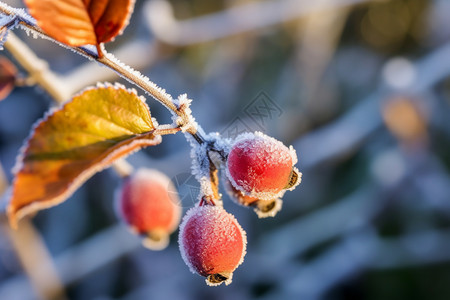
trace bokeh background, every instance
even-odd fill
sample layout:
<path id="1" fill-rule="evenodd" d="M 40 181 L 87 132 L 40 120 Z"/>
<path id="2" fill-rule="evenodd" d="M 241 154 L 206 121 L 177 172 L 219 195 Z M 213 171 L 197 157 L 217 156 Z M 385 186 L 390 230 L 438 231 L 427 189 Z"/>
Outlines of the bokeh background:
<path id="1" fill-rule="evenodd" d="M 236 270 L 231 286 L 207 287 L 202 277 L 190 273 L 179 253 L 176 232 L 166 250 L 155 252 L 143 248 L 138 237 L 132 235 L 116 216 L 113 197 L 121 178 L 111 169 L 98 173 L 64 203 L 23 221 L 18 231 L 11 231 L 2 213 L 0 229 L 0 299 L 11 300 L 43 299 L 104 300 L 177 299 L 384 299 L 450 299 L 450 0 L 391 0 L 379 1 L 357 0 L 220 0 L 138 0 L 131 21 L 124 34 L 105 47 L 124 62 L 139 70 L 174 96 L 186 92 L 191 99 L 194 116 L 207 132 L 215 130 L 230 138 L 242 131 L 262 131 L 294 147 L 299 155 L 298 167 L 303 174 L 303 181 L 295 191 L 286 193 L 282 211 L 274 218 L 258 219 L 251 209 L 238 207 L 224 195 L 224 207 L 236 216 L 248 235 L 248 251 L 244 263 Z M 11 183 L 15 158 L 32 125 L 55 103 L 40 87 L 16 87 L 0 105 L 0 160 L 5 179 Z M 48 69 L 58 75 L 55 81 L 68 96 L 98 81 L 122 82 L 131 87 L 112 72 L 48 41 L 31 38 L 17 28 L 14 33 L 31 48 L 38 57 L 48 62 Z M 140 151 L 127 159 L 133 166 L 155 168 L 173 178 L 180 190 L 184 211 L 194 205 L 196 184 L 190 176 L 189 147 L 182 135 L 165 136 L 162 144 Z M 153 115 L 161 123 L 170 122 L 169 113 L 156 101 L 147 99 Z M 23 7 L 22 1 L 5 0 L 8 5 Z M 16 62 L 6 49 L 0 53 Z M 18 65 L 25 78 L 27 73 Z"/>

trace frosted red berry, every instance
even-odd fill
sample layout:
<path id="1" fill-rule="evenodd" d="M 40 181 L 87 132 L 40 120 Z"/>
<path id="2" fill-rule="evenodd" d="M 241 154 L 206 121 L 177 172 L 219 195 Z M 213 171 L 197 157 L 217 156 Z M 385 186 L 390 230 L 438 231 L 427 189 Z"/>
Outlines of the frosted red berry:
<path id="1" fill-rule="evenodd" d="M 228 156 L 226 170 L 228 178 L 235 188 L 241 191 L 246 195 L 263 200 L 268 200 L 281 197 L 286 189 L 290 189 L 299 183 L 300 174 L 293 165 L 298 161 L 295 152 L 292 147 L 288 148 L 282 143 L 257 131 L 255 134 L 248 133 L 238 136 L 232 146 Z"/>
<path id="2" fill-rule="evenodd" d="M 238 223 L 234 216 L 226 212 L 221 206 L 205 205 L 192 208 L 187 212 L 180 226 L 179 241 L 180 251 L 185 262 L 193 273 L 206 277 L 206 282 L 210 285 L 217 285 L 223 282 L 228 285 L 231 281 L 233 272 L 243 261 L 246 251 L 246 234 Z"/>
<path id="3" fill-rule="evenodd" d="M 143 241 L 144 246 L 154 250 L 165 248 L 168 243 L 170 234 L 176 230 L 181 218 L 181 208 L 176 191 L 168 177 L 162 173 L 155 170 L 147 169 L 140 169 L 128 178 L 127 178 L 117 194 L 118 209 L 122 218 L 130 227 L 132 231 L 145 237 Z"/>

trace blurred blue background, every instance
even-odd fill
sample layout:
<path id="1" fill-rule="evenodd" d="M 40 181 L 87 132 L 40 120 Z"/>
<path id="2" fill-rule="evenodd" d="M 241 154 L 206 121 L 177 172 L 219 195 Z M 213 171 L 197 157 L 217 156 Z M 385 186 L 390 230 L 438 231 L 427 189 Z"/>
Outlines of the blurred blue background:
<path id="1" fill-rule="evenodd" d="M 274 218 L 259 220 L 252 210 L 236 206 L 224 195 L 224 207 L 236 216 L 248 235 L 248 252 L 244 262 L 235 272 L 230 286 L 207 287 L 202 277 L 190 273 L 180 257 L 175 233 L 168 248 L 157 253 L 141 247 L 138 237 L 131 235 L 115 214 L 113 200 L 120 178 L 111 168 L 97 174 L 63 204 L 38 213 L 32 220 L 22 221 L 19 231 L 11 231 L 3 215 L 0 230 L 0 299 L 16 300 L 37 299 L 111 300 L 164 299 L 405 299 L 450 299 L 450 81 L 450 0 L 319 0 L 212 1 L 202 0 L 138 0 L 129 25 L 123 35 L 105 47 L 124 62 L 139 70 L 174 96 L 185 93 L 193 100 L 192 113 L 207 132 L 216 131 L 230 138 L 243 131 L 262 131 L 294 147 L 299 157 L 298 167 L 303 174 L 303 182 L 292 192 L 286 192 L 282 211 Z M 0 105 L 0 163 L 8 182 L 12 180 L 11 170 L 18 152 L 31 127 L 55 103 L 40 87 L 17 87 Z M 16 28 L 15 32 L 56 73 L 68 96 L 98 81 L 121 82 L 131 87 L 112 72 L 48 41 L 31 38 Z M 156 168 L 175 180 L 183 199 L 184 211 L 195 204 L 195 184 L 190 177 L 189 147 L 181 134 L 163 137 L 163 143 L 130 156 L 128 161 L 136 167 Z M 149 98 L 147 102 L 160 124 L 170 122 L 170 114 L 157 102 Z M 15 7 L 23 7 L 22 1 L 3 1 Z M 7 50 L 0 54 L 16 62 Z"/>

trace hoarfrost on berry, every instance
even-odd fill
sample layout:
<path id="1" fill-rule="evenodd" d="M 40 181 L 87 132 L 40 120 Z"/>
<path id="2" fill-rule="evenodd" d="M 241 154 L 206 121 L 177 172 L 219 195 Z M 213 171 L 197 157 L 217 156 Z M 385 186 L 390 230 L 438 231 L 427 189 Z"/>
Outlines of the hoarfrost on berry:
<path id="1" fill-rule="evenodd" d="M 246 234 L 238 223 L 234 216 L 228 213 L 220 206 L 204 205 L 191 208 L 186 214 L 180 226 L 179 241 L 180 251 L 183 259 L 193 273 L 197 273 L 207 278 L 206 281 L 209 285 L 217 285 L 224 281 L 226 285 L 231 284 L 232 273 L 243 261 L 246 251 Z"/>
<path id="2" fill-rule="evenodd" d="M 292 147 L 286 147 L 283 143 L 260 132 L 254 133 L 245 133 L 238 136 L 234 142 L 228 156 L 226 172 L 229 179 L 235 188 L 241 191 L 248 196 L 255 197 L 259 199 L 266 200 L 282 197 L 286 189 L 291 189 L 299 183 L 300 174 L 293 166 L 297 161 L 297 157 L 295 151 Z M 291 182 L 294 177 L 295 182 Z"/>

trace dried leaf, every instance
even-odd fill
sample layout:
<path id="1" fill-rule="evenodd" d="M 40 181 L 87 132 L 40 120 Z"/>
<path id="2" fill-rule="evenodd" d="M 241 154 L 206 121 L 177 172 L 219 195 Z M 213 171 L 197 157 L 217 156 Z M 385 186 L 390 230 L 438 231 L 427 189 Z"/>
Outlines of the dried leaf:
<path id="1" fill-rule="evenodd" d="M 12 62 L 8 59 L 6 57 L 0 56 L 0 101 L 6 98 L 14 88 L 15 84 L 16 77 L 18 72 L 16 68 Z"/>
<path id="2" fill-rule="evenodd" d="M 24 0 L 29 9 L 30 13 L 37 21 L 39 26 L 48 34 L 58 41 L 71 46 L 80 46 L 88 44 L 96 45 L 113 40 L 117 35 L 121 33 L 128 23 L 129 18 L 133 10 L 134 4 L 134 0 Z"/>
<path id="3" fill-rule="evenodd" d="M 144 146 L 155 145 L 161 143 L 161 137 L 153 135 L 154 128 L 149 109 L 142 99 L 133 91 L 127 90 L 120 86 L 114 86 L 108 85 L 84 91 L 62 107 L 50 114 L 36 126 L 31 136 L 22 149 L 22 154 L 18 157 L 12 193 L 8 208 L 8 215 L 11 226 L 16 227 L 18 219 L 33 212 L 59 204 L 71 195 L 78 187 L 95 173 L 105 168 L 118 159 Z"/>

